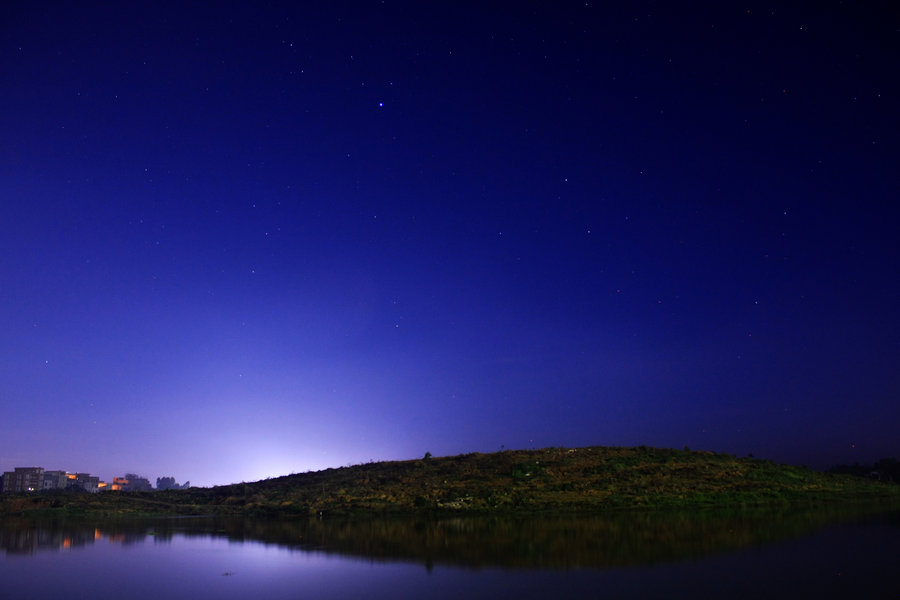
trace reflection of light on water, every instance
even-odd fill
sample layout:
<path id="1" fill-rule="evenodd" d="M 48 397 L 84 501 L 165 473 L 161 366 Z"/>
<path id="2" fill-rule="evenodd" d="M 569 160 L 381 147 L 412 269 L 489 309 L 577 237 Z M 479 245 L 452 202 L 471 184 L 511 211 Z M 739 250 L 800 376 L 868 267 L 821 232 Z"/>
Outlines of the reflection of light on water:
<path id="1" fill-rule="evenodd" d="M 179 520 L 64 529 L 0 526 L 0 540 L 18 556 L 0 559 L 0 581 L 4 582 L 4 597 L 62 598 L 71 595 L 71 581 L 77 579 L 103 597 L 128 589 L 130 598 L 294 598 L 404 598 L 515 597 L 519 600 L 553 597 L 594 597 L 601 588 L 611 597 L 662 597 L 675 588 L 685 597 L 771 597 L 771 589 L 785 584 L 784 573 L 792 573 L 787 590 L 807 589 L 813 595 L 826 595 L 832 585 L 821 573 L 837 572 L 858 592 L 847 597 L 889 597 L 878 586 L 895 585 L 888 578 L 900 548 L 894 531 L 885 527 L 848 525 L 803 529 L 807 535 L 780 537 L 765 544 L 756 543 L 699 556 L 689 547 L 678 557 L 659 556 L 618 564 L 610 557 L 591 558 L 604 534 L 625 543 L 638 537 L 642 527 L 656 546 L 697 531 L 709 536 L 711 521 L 720 525 L 723 536 L 759 529 L 760 520 L 743 521 L 731 513 L 718 520 L 708 513 L 694 525 L 656 513 L 601 519 L 547 519 L 543 527 L 533 519 L 453 519 L 433 521 L 390 519 L 356 523 L 337 521 L 287 522 L 240 520 L 190 524 Z M 565 555 L 563 560 L 534 559 L 533 554 L 552 554 L 556 539 L 569 550 L 583 542 L 580 555 Z M 478 546 L 496 549 L 470 562 Z M 146 590 L 134 589 L 135 580 L 154 581 Z M 444 554 L 437 549 L 457 547 L 464 556 Z M 793 514 L 774 524 L 780 529 L 798 517 Z M 747 587 L 746 594 L 733 594 L 736 584 Z M 166 543 L 140 543 L 151 537 Z M 91 543 L 102 538 L 111 543 Z M 71 552 L 51 551 L 71 547 Z"/>

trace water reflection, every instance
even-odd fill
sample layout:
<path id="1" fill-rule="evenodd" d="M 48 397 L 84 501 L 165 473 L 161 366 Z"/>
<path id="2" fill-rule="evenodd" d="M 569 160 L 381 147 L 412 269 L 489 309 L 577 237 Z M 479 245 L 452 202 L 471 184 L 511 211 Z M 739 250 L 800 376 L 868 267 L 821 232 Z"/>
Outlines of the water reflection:
<path id="1" fill-rule="evenodd" d="M 44 551 L 56 552 L 102 542 L 124 546 L 146 543 L 169 544 L 175 536 L 223 538 L 235 542 L 260 542 L 290 549 L 384 561 L 416 562 L 430 568 L 436 564 L 482 568 L 551 569 L 599 568 L 650 565 L 706 556 L 808 534 L 828 524 L 859 520 L 883 507 L 865 507 L 833 509 L 676 512 L 624 512 L 590 516 L 426 518 L 382 518 L 378 519 L 286 521 L 206 518 L 84 522 L 6 520 L 0 524 L 0 547 L 7 554 L 26 555 Z M 888 515 L 887 527 L 900 528 L 897 511 Z"/>

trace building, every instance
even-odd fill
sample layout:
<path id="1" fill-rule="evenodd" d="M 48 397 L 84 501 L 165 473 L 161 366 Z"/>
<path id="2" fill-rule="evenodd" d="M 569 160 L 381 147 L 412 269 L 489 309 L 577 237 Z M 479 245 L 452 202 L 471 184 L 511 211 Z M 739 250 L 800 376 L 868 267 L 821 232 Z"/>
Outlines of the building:
<path id="1" fill-rule="evenodd" d="M 68 473 L 64 471 L 49 470 L 44 471 L 43 478 L 42 490 L 48 490 L 65 489 L 69 482 Z"/>
<path id="2" fill-rule="evenodd" d="M 99 477 L 91 475 L 87 473 L 68 474 L 69 486 L 83 489 L 90 493 L 95 493 L 99 491 Z"/>
<path id="3" fill-rule="evenodd" d="M 149 491 L 153 489 L 148 479 L 132 473 L 128 473 L 123 477 L 114 477 L 111 487 L 112 490 L 127 491 Z"/>
<path id="4" fill-rule="evenodd" d="M 87 473 L 70 473 L 60 470 L 46 470 L 40 467 L 18 467 L 13 471 L 4 473 L 0 479 L 0 492 L 9 493 L 36 491 L 67 490 L 80 489 L 93 493 L 99 490 L 99 477 L 94 477 Z"/>
<path id="5" fill-rule="evenodd" d="M 128 478 L 130 483 L 128 489 L 130 491 L 150 491 L 153 489 L 150 481 L 146 478 L 128 472 L 125 477 Z"/>
<path id="6" fill-rule="evenodd" d="M 17 467 L 11 472 L 5 472 L 3 475 L 3 493 L 9 493 L 39 491 L 43 490 L 44 480 L 44 469 L 40 467 Z"/>

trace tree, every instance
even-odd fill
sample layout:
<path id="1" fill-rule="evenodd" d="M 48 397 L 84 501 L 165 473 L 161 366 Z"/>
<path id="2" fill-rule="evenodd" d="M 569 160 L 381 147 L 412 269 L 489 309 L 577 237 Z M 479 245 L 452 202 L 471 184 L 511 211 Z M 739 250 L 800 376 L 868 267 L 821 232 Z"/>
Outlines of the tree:
<path id="1" fill-rule="evenodd" d="M 169 490 L 186 489 L 191 486 L 189 481 L 183 485 L 179 485 L 176 481 L 174 477 L 162 477 L 156 479 L 156 490 Z"/>
<path id="2" fill-rule="evenodd" d="M 156 480 L 156 490 L 164 490 L 173 489 L 176 487 L 175 478 L 173 477 L 158 477 Z"/>

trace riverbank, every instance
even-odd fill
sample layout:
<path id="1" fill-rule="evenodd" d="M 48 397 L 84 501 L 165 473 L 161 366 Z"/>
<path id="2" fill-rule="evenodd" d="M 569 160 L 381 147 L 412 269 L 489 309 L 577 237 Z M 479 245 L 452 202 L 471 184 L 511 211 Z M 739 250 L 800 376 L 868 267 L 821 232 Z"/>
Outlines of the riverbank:
<path id="1" fill-rule="evenodd" d="M 39 493 L 0 496 L 0 515 L 114 516 L 119 515 L 247 515 L 288 517 L 359 514 L 583 512 L 648 508 L 703 508 L 824 503 L 879 499 L 900 502 L 900 485 L 867 480 L 851 476 L 821 473 L 802 467 L 708 452 L 654 448 L 586 447 L 473 453 L 447 457 L 426 456 L 417 460 L 376 462 L 232 485 L 153 492 L 104 492 L 99 494 Z"/>

